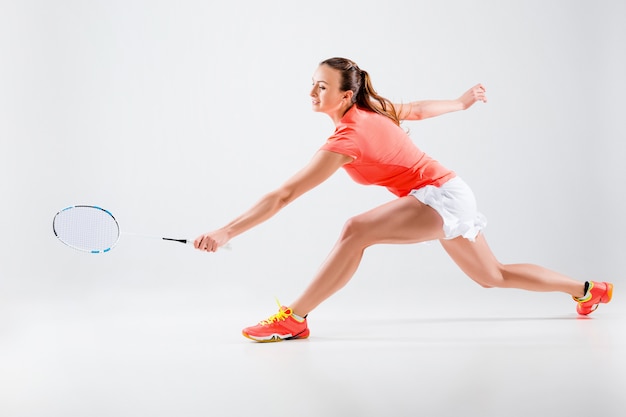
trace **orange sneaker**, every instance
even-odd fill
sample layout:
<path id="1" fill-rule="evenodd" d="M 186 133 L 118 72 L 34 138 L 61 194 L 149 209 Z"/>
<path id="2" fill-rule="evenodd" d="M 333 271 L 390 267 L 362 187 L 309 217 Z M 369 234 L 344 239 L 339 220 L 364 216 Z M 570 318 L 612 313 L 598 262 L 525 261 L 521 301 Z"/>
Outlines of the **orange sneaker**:
<path id="1" fill-rule="evenodd" d="M 581 298 L 574 297 L 574 300 L 577 301 L 577 305 L 576 309 L 578 314 L 583 315 L 587 315 L 596 310 L 600 303 L 607 303 L 612 300 L 613 284 L 606 282 L 599 282 L 589 281 L 589 286 L 586 295 Z"/>
<path id="2" fill-rule="evenodd" d="M 279 312 L 264 320 L 260 321 L 257 325 L 245 328 L 242 331 L 243 336 L 258 342 L 278 342 L 283 340 L 302 339 L 309 337 L 309 330 L 307 324 L 306 317 L 301 321 L 294 316 L 291 308 L 283 306 L 279 305 Z"/>

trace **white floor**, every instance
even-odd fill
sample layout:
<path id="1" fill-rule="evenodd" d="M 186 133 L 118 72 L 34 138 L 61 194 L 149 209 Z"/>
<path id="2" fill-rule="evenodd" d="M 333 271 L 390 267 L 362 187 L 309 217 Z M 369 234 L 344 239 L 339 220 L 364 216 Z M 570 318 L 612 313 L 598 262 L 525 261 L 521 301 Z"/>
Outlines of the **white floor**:
<path id="1" fill-rule="evenodd" d="M 328 303 L 309 319 L 312 335 L 308 340 L 257 345 L 239 335 L 240 329 L 271 312 L 251 312 L 236 307 L 209 311 L 200 294 L 174 295 L 115 296 L 112 292 L 95 299 L 49 298 L 0 306 L 0 415 L 4 417 L 195 416 L 293 415 L 300 416 L 621 416 L 625 415 L 626 358 L 625 314 L 618 301 L 602 307 L 589 319 L 579 318 L 569 310 L 537 308 L 533 312 L 523 311 L 514 292 L 505 292 L 497 299 L 505 301 L 491 312 L 483 306 L 446 314 L 443 309 L 414 307 L 398 310 L 398 318 L 386 300 L 379 307 L 387 313 L 358 318 L 359 305 L 350 314 L 339 314 L 340 303 Z M 506 310 L 506 294 L 510 294 L 510 309 Z"/>

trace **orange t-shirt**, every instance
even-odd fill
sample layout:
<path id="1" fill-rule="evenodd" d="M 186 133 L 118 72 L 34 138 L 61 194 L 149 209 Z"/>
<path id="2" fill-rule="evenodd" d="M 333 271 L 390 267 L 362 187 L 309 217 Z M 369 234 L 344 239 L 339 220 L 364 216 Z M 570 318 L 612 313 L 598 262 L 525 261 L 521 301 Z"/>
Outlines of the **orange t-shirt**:
<path id="1" fill-rule="evenodd" d="M 343 167 L 354 181 L 361 184 L 383 186 L 397 196 L 406 196 L 413 190 L 429 185 L 439 186 L 455 176 L 455 173 L 427 155 L 416 146 L 406 132 L 387 117 L 358 107 L 354 105 L 344 115 L 334 133 L 320 149 L 343 154 L 355 159 Z"/>

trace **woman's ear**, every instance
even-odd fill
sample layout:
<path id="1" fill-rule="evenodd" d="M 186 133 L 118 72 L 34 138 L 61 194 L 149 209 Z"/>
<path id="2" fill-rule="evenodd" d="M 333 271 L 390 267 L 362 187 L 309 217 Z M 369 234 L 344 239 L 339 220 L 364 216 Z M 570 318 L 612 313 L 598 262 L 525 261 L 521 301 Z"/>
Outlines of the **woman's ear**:
<path id="1" fill-rule="evenodd" d="M 355 93 L 351 90 L 349 90 L 345 92 L 344 93 L 343 99 L 345 99 L 349 102 L 352 102 L 352 98 L 354 94 Z"/>

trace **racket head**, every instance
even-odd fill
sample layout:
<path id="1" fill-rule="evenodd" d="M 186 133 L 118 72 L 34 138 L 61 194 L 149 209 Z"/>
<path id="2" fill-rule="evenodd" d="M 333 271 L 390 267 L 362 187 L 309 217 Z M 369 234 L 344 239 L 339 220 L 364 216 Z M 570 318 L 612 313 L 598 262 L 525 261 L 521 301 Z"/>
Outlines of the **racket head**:
<path id="1" fill-rule="evenodd" d="M 83 205 L 76 205 L 65 208 L 57 213 L 54 217 L 53 222 L 53 230 L 55 235 L 61 242 L 70 247 L 77 250 L 90 253 L 105 253 L 109 251 L 118 243 L 120 236 L 120 230 L 118 222 L 115 218 L 109 211 L 97 206 Z"/>

